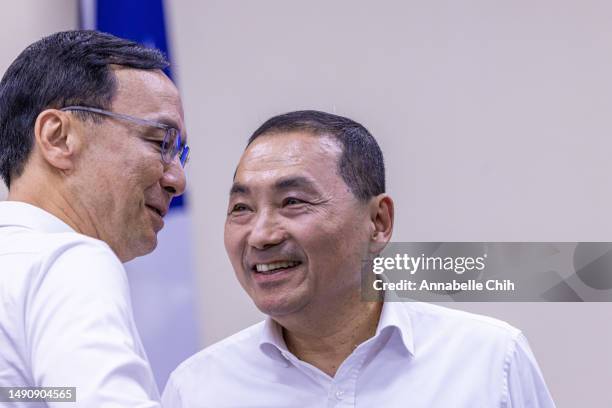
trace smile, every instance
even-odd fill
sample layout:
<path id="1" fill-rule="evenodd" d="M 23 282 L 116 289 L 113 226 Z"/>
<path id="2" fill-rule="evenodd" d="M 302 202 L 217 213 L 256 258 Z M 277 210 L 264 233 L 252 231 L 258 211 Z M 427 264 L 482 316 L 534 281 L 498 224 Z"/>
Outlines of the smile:
<path id="1" fill-rule="evenodd" d="M 154 207 L 147 205 L 146 206 L 147 208 L 155 212 L 161 217 L 163 217 L 163 216 L 162 212 L 158 209 Z"/>
<path id="2" fill-rule="evenodd" d="M 297 266 L 302 263 L 298 261 L 280 261 L 278 262 L 262 264 L 255 264 L 255 269 L 258 273 L 262 273 L 267 274 L 274 273 L 280 270 L 291 268 Z"/>

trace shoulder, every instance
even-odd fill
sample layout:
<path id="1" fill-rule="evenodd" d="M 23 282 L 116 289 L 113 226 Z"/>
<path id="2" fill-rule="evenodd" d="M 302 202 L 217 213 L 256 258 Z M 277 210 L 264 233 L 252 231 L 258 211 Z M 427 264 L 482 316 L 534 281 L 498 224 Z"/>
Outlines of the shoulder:
<path id="1" fill-rule="evenodd" d="M 411 302 L 406 304 L 414 334 L 416 340 L 431 342 L 438 341 L 442 343 L 459 342 L 464 350 L 471 347 L 483 351 L 495 349 L 497 354 L 506 352 L 511 348 L 521 333 L 519 329 L 502 320 L 482 315 L 426 303 Z"/>
<path id="2" fill-rule="evenodd" d="M 212 377 L 222 375 L 225 369 L 233 369 L 238 366 L 233 364 L 233 360 L 237 360 L 245 364 L 251 358 L 259 354 L 259 344 L 264 325 L 264 320 L 228 337 L 204 349 L 190 357 L 178 366 L 171 375 L 171 382 L 176 386 L 179 384 L 187 384 L 197 378 L 207 378 L 207 373 L 211 373 Z"/>
<path id="3" fill-rule="evenodd" d="M 13 272 L 9 285 L 15 288 L 14 294 L 28 303 L 40 304 L 42 307 L 53 299 L 58 302 L 68 299 L 77 299 L 89 304 L 95 301 L 99 303 L 110 302 L 124 304 L 129 293 L 129 287 L 124 267 L 109 246 L 102 241 L 73 232 L 51 233 L 20 229 L 4 237 L 9 243 L 0 250 L 0 258 L 11 265 Z"/>
<path id="4" fill-rule="evenodd" d="M 118 260 L 113 252 L 105 242 L 74 232 L 48 233 L 50 232 L 37 231 L 25 228 L 12 228 L 9 230 L 5 230 L 0 236 L 0 255 L 4 256 L 19 255 L 29 255 L 28 259 L 36 258 L 41 262 L 53 262 L 61 256 L 67 256 L 76 257 L 81 256 L 87 259 L 91 256 L 98 258 L 103 257 Z"/>
<path id="5" fill-rule="evenodd" d="M 490 317 L 431 304 L 411 302 L 402 305 L 408 313 L 415 354 L 414 358 L 431 368 L 435 371 L 439 369 L 448 372 L 456 372 L 471 373 L 477 377 L 488 378 L 489 390 L 501 390 L 503 382 L 508 370 L 508 363 L 511 355 L 521 334 L 520 330 L 501 320 Z"/>
<path id="6" fill-rule="evenodd" d="M 218 342 L 204 349 L 190 357 L 178 366 L 173 373 L 174 376 L 180 376 L 185 373 L 189 373 L 195 370 L 198 371 L 200 367 L 205 367 L 219 359 L 224 360 L 227 356 L 234 355 L 247 354 L 257 350 L 264 325 L 263 321 L 253 325 Z"/>
<path id="7" fill-rule="evenodd" d="M 78 288 L 106 289 L 123 291 L 128 285 L 124 267 L 115 254 L 105 242 L 75 233 L 54 234 L 53 240 L 40 254 L 40 279 L 44 279 L 45 284 L 59 283 Z"/>
<path id="8" fill-rule="evenodd" d="M 478 329 L 486 331 L 514 336 L 520 332 L 519 330 L 503 320 L 487 316 L 455 309 L 434 304 L 417 302 L 411 302 L 406 304 L 410 312 L 412 318 L 417 320 L 417 324 L 435 324 L 443 326 L 448 326 L 456 328 L 458 326 L 464 327 L 469 330 Z"/>
<path id="9" fill-rule="evenodd" d="M 77 233 L 61 233 L 57 234 L 53 234 L 53 242 L 48 245 L 44 253 L 53 263 L 62 262 L 81 263 L 88 267 L 95 268 L 101 261 L 106 266 L 119 266 L 123 269 L 122 264 L 115 254 L 105 242 Z"/>
<path id="10" fill-rule="evenodd" d="M 74 288 L 78 290 L 88 287 L 95 289 L 126 287 L 127 279 L 123 265 L 105 242 L 74 232 L 50 233 L 17 227 L 4 229 L 0 235 L 0 258 L 3 264 L 10 265 L 14 273 L 5 277 L 6 283 L 20 293 L 34 299 L 44 292 L 51 294 L 57 291 L 62 292 Z"/>
<path id="11" fill-rule="evenodd" d="M 97 258 L 107 258 L 120 263 L 113 251 L 105 242 L 82 234 L 70 232 L 50 234 L 40 233 L 40 240 L 46 243 L 45 247 L 49 252 L 58 253 L 63 255 L 76 257 L 80 255 L 83 256 L 92 256 Z"/>

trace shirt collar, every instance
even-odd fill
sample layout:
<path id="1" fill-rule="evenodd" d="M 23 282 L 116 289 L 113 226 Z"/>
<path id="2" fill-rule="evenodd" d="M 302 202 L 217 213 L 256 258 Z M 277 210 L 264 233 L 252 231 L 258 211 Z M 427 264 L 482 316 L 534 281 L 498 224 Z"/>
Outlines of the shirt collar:
<path id="1" fill-rule="evenodd" d="M 2 201 L 0 204 L 0 227 L 7 227 L 12 226 L 23 227 L 34 230 L 52 233 L 75 232 L 71 227 L 57 217 L 42 209 L 33 205 L 24 202 L 14 201 Z"/>
<path id="2" fill-rule="evenodd" d="M 382 336 L 387 332 L 396 333 L 406 351 L 413 355 L 415 354 L 414 343 L 413 328 L 408 308 L 400 302 L 384 302 L 376 332 L 373 339 L 377 339 Z M 260 350 L 265 354 L 271 358 L 282 361 L 286 361 L 286 355 L 291 352 L 287 348 L 282 333 L 282 327 L 271 318 L 267 317 L 264 324 L 259 344 Z"/>
<path id="3" fill-rule="evenodd" d="M 415 355 L 414 339 L 413 326 L 409 311 L 410 309 L 402 302 L 385 301 L 381 313 L 375 336 L 375 337 L 379 337 L 382 333 L 390 330 L 395 332 L 399 337 L 403 346 L 410 354 Z"/>
<path id="4" fill-rule="evenodd" d="M 286 361 L 287 357 L 284 356 L 289 352 L 288 350 L 282 334 L 282 327 L 271 318 L 268 316 L 265 320 L 259 343 L 260 350 L 270 358 L 280 361 Z"/>

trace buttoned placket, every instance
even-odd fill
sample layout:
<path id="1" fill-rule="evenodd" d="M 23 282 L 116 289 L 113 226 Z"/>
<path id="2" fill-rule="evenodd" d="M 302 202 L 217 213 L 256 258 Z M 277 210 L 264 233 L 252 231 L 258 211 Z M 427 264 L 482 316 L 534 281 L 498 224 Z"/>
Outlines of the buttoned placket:
<path id="1" fill-rule="evenodd" d="M 357 381 L 363 367 L 364 362 L 369 354 L 374 349 L 375 339 L 370 339 L 356 348 L 352 354 L 341 364 L 338 370 L 333 378 L 328 375 L 316 367 L 310 364 L 300 360 L 291 353 L 286 351 L 282 351 L 282 355 L 285 360 L 283 364 L 287 368 L 294 368 L 298 370 L 315 382 L 327 390 L 327 408 L 355 407 L 356 401 L 356 391 Z"/>
<path id="2" fill-rule="evenodd" d="M 363 343 L 363 347 L 359 347 L 342 363 L 333 379 L 330 379 L 330 384 L 328 393 L 327 408 L 355 407 L 356 403 L 356 391 L 357 381 L 362 370 L 364 361 L 372 348 Z"/>

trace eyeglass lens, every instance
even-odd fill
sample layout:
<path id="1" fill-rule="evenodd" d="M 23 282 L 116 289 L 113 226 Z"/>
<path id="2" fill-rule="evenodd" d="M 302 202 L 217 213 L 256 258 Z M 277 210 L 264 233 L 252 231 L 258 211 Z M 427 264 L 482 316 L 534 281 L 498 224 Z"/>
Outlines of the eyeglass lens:
<path id="1" fill-rule="evenodd" d="M 176 155 L 180 153 L 179 158 L 180 163 L 184 167 L 188 157 L 189 149 L 187 146 L 182 146 L 182 142 L 180 133 L 177 129 L 169 128 L 166 132 L 162 146 L 162 152 L 164 160 L 169 163 L 173 160 Z"/>

